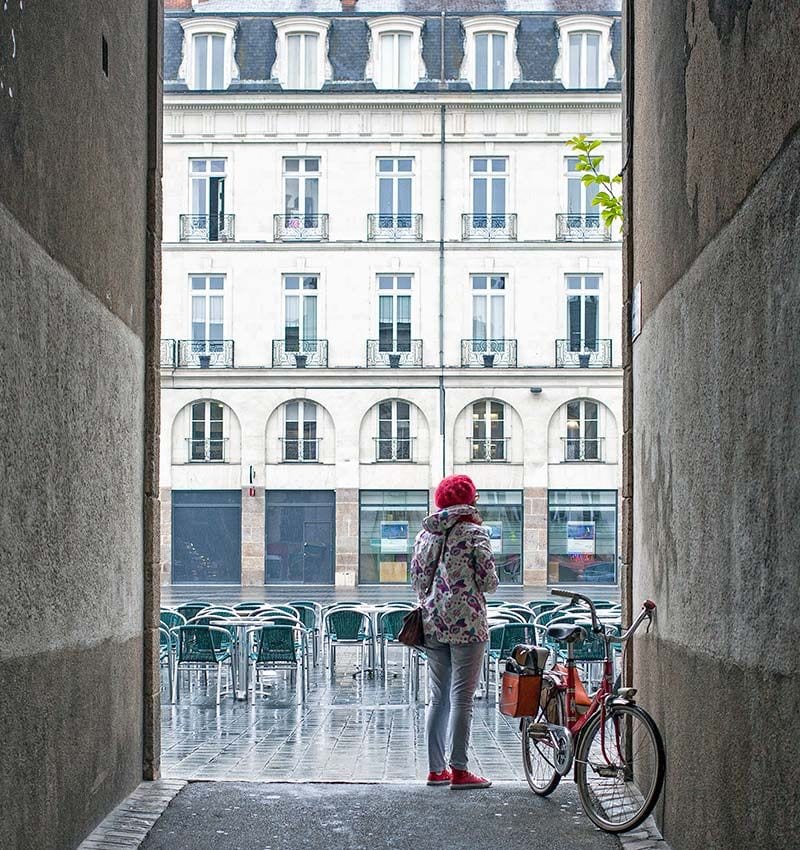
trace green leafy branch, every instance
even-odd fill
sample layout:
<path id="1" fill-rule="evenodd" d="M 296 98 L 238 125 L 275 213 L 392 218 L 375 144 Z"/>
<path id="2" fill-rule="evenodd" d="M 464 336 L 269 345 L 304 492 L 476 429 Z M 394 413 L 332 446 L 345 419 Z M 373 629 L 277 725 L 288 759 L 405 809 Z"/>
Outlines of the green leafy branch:
<path id="1" fill-rule="evenodd" d="M 581 179 L 584 186 L 597 186 L 598 190 L 592 201 L 593 206 L 600 206 L 600 215 L 605 225 L 610 227 L 616 222 L 623 223 L 623 212 L 621 192 L 617 193 L 614 187 L 622 184 L 622 175 L 618 174 L 613 177 L 601 172 L 603 157 L 594 153 L 601 145 L 600 140 L 593 140 L 582 134 L 571 138 L 567 143 L 572 150 L 578 154 L 576 170 L 584 173 Z"/>

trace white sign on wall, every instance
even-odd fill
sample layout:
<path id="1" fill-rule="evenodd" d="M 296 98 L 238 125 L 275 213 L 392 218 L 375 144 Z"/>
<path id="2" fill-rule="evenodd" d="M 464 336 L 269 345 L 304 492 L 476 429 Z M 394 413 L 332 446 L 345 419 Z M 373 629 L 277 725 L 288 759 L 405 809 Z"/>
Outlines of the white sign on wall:
<path id="1" fill-rule="evenodd" d="M 405 554 L 408 550 L 408 522 L 381 522 L 381 543 L 380 550 L 382 554 Z"/>
<path id="2" fill-rule="evenodd" d="M 595 521 L 567 521 L 567 554 L 595 554 Z"/>

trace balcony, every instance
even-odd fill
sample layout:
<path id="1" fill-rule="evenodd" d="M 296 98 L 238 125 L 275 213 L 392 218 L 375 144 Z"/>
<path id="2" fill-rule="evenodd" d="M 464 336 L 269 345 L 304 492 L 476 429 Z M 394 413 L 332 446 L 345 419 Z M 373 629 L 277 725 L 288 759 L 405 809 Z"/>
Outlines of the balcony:
<path id="1" fill-rule="evenodd" d="M 517 239 L 517 214 L 509 214 L 464 213 L 462 217 L 462 239 L 474 241 L 512 241 Z"/>
<path id="2" fill-rule="evenodd" d="M 322 438 L 280 438 L 282 445 L 282 461 L 289 463 L 300 462 L 315 463 L 320 461 L 320 443 Z"/>
<path id="3" fill-rule="evenodd" d="M 578 213 L 567 213 L 563 214 L 556 214 L 556 241 L 593 242 L 606 242 L 611 241 L 611 229 L 602 222 L 601 216 L 597 213 L 582 214 Z"/>
<path id="4" fill-rule="evenodd" d="M 279 242 L 310 241 L 327 241 L 329 237 L 329 214 L 300 214 L 288 213 L 274 215 L 274 241 Z"/>
<path id="5" fill-rule="evenodd" d="M 468 438 L 470 445 L 470 462 L 504 462 L 508 460 L 507 451 L 509 438 L 480 439 L 478 438 Z"/>
<path id="6" fill-rule="evenodd" d="M 180 241 L 205 242 L 230 242 L 235 241 L 235 218 L 234 214 L 204 215 L 180 215 Z"/>
<path id="7" fill-rule="evenodd" d="M 580 438 L 562 437 L 564 462 L 605 462 L 604 441 L 605 438 Z"/>
<path id="8" fill-rule="evenodd" d="M 177 359 L 176 366 L 182 368 L 232 368 L 234 364 L 234 340 L 177 340 Z"/>
<path id="9" fill-rule="evenodd" d="M 187 461 L 191 463 L 205 462 L 206 463 L 228 463 L 228 438 L 212 438 L 208 439 L 186 438 L 187 450 Z"/>
<path id="10" fill-rule="evenodd" d="M 366 367 L 388 367 L 393 368 L 422 366 L 422 351 L 423 341 L 419 339 L 404 340 L 398 344 L 388 345 L 377 339 L 368 339 L 367 344 Z"/>
<path id="11" fill-rule="evenodd" d="M 463 339 L 461 343 L 461 367 L 517 367 L 517 339 Z"/>
<path id="12" fill-rule="evenodd" d="M 272 347 L 272 367 L 291 367 L 301 368 L 310 367 L 328 367 L 328 341 L 321 339 L 312 339 L 308 340 L 273 340 Z"/>
<path id="13" fill-rule="evenodd" d="M 368 215 L 368 226 L 367 237 L 369 241 L 421 241 L 423 236 L 422 225 L 422 214 L 401 214 L 397 215 L 377 213 Z"/>
<path id="14" fill-rule="evenodd" d="M 176 364 L 176 360 L 177 344 L 175 339 L 160 339 L 160 366 L 163 368 L 175 368 Z"/>
<path id="15" fill-rule="evenodd" d="M 556 367 L 603 368 L 610 368 L 612 364 L 612 339 L 596 339 L 590 342 L 581 342 L 580 340 L 558 339 L 556 343 L 555 357 Z"/>
<path id="16" fill-rule="evenodd" d="M 373 438 L 375 442 L 375 456 L 376 462 L 399 462 L 414 463 L 414 443 L 416 438 L 411 437 L 403 438 L 379 438 Z"/>

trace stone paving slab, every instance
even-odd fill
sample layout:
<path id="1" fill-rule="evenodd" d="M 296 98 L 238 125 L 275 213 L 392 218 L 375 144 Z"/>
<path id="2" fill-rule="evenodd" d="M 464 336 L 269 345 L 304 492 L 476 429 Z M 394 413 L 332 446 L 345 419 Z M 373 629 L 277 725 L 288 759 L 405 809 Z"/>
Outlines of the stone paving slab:
<path id="1" fill-rule="evenodd" d="M 400 785 L 267 784 L 243 783 L 190 783 L 172 802 L 142 844 L 142 850 L 463 850 L 610 850 L 621 847 L 616 837 L 598 831 L 581 812 L 574 786 L 560 787 L 549 799 L 538 798 L 519 783 L 500 783 L 487 790 L 455 792 L 446 787 L 430 788 L 419 782 Z"/>

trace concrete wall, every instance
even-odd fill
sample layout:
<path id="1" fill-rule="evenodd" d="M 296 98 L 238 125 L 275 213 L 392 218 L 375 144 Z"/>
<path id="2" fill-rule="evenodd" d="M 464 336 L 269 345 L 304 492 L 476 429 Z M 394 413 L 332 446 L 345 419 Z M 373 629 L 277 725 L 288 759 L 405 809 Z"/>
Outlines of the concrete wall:
<path id="1" fill-rule="evenodd" d="M 795 4 L 722 0 L 712 3 L 636 0 L 633 20 L 627 19 L 634 42 L 632 92 L 634 188 L 628 199 L 633 258 L 627 285 L 643 281 L 644 328 L 633 348 L 634 605 L 649 595 L 659 604 L 657 627 L 638 643 L 635 667 L 643 703 L 652 709 L 664 732 L 668 758 L 667 785 L 658 816 L 672 848 L 795 847 L 800 829 L 796 789 L 800 783 L 800 740 L 791 727 L 799 700 L 797 551 L 800 546 L 800 416 L 800 104 L 796 97 L 800 76 L 800 10 Z"/>
<path id="2" fill-rule="evenodd" d="M 68 6 L 7 2 L 0 16 L 0 405 L 2 409 L 0 475 L 4 490 L 0 510 L 0 713 L 0 804 L 3 850 L 70 850 L 146 775 L 158 770 L 155 737 L 142 732 L 155 726 L 151 629 L 144 616 L 156 593 L 152 570 L 158 529 L 155 456 L 157 404 L 155 362 L 158 227 L 157 223 L 159 3 L 84 2 Z M 102 67 L 102 38 L 108 45 L 108 75 Z"/>

